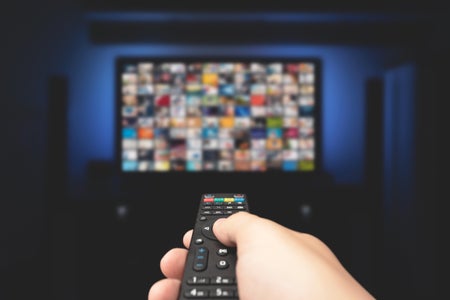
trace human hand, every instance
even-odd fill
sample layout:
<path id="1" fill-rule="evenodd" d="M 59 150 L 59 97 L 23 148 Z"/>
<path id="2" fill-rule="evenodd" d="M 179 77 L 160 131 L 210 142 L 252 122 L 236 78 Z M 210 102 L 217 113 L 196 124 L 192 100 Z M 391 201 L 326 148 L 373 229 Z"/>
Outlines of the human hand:
<path id="1" fill-rule="evenodd" d="M 312 235 L 291 230 L 273 221 L 245 212 L 240 212 L 223 219 L 217 220 L 213 226 L 214 235 L 225 245 L 237 247 L 237 257 L 236 274 L 239 296 L 239 300 L 308 299 L 335 299 L 356 300 L 375 299 L 372 295 L 360 285 L 342 265 L 327 245 Z M 160 268 L 166 278 L 160 280 L 151 286 L 148 296 L 148 300 L 177 300 L 187 254 L 187 249 L 175 248 L 167 252 L 161 260 Z M 183 236 L 183 244 L 188 248 L 192 234 L 192 229 Z"/>

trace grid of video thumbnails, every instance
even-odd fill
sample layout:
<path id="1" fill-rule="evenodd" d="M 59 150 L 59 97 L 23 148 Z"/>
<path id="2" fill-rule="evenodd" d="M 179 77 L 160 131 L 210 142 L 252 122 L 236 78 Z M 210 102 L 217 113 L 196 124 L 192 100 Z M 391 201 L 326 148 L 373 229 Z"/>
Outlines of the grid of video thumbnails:
<path id="1" fill-rule="evenodd" d="M 122 170 L 126 172 L 211 171 L 312 171 L 315 167 L 315 132 L 314 128 L 315 90 L 315 64 L 310 62 L 272 62 L 227 63 L 219 62 L 200 63 L 170 62 L 143 62 L 124 64 L 121 68 L 121 140 Z"/>

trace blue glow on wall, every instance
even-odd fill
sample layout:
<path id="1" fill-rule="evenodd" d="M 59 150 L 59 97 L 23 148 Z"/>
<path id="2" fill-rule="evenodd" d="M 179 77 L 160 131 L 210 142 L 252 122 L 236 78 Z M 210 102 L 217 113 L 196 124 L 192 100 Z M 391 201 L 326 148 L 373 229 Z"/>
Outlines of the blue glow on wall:
<path id="1" fill-rule="evenodd" d="M 72 88 L 70 95 L 70 139 L 71 163 L 70 168 L 74 174 L 82 175 L 87 160 L 94 159 L 114 159 L 114 108 L 115 94 L 114 63 L 117 56 L 128 55 L 132 56 L 185 55 L 200 55 L 214 53 L 218 55 L 288 56 L 316 56 L 321 58 L 323 63 L 322 117 L 323 121 L 322 135 L 323 139 L 323 167 L 333 176 L 337 183 L 360 183 L 363 174 L 364 148 L 364 115 L 365 105 L 364 92 L 365 80 L 382 72 L 382 60 L 386 54 L 382 52 L 341 47 L 287 46 L 223 47 L 204 47 L 147 45 L 145 46 L 105 46 L 92 48 L 80 63 L 79 71 L 69 74 Z"/>
<path id="2" fill-rule="evenodd" d="M 396 222 L 400 216 L 405 216 L 410 217 L 409 214 L 413 210 L 411 205 L 416 196 L 415 186 L 416 188 L 415 177 L 416 166 L 415 137 L 414 135 L 416 122 L 415 117 L 416 96 L 417 90 L 416 91 L 417 70 L 414 64 L 409 63 L 399 66 L 388 71 L 384 77 L 386 83 L 384 99 L 385 114 L 384 128 L 384 208 L 387 216 L 386 220 L 392 222 Z"/>
<path id="3" fill-rule="evenodd" d="M 337 184 L 360 184 L 363 179 L 364 169 L 365 84 L 367 79 L 377 76 L 382 76 L 385 69 L 385 65 L 398 55 L 398 50 L 370 47 L 315 45 L 277 45 L 213 46 L 145 44 L 121 45 L 93 45 L 87 40 L 88 24 L 85 19 L 73 34 L 70 43 L 71 49 L 65 52 L 59 63 L 55 63 L 54 71 L 66 73 L 69 79 L 69 168 L 72 192 L 81 188 L 85 179 L 87 163 L 92 160 L 113 160 L 115 155 L 114 125 L 115 81 L 115 59 L 119 56 L 197 56 L 214 54 L 218 56 L 293 57 L 316 57 L 322 60 L 322 157 L 324 170 L 330 174 Z"/>
<path id="4" fill-rule="evenodd" d="M 237 21 L 244 22 L 252 22 L 259 21 L 275 23 L 308 23 L 313 22 L 328 23 L 343 22 L 350 23 L 355 22 L 359 23 L 363 22 L 384 21 L 415 20 L 419 16 L 412 14 L 395 15 L 384 13 L 329 13 L 315 13 L 311 12 L 303 13 L 290 13 L 286 12 L 270 13 L 265 12 L 247 13 L 240 13 L 236 12 L 230 13 L 205 13 L 159 12 L 148 12 L 133 11 L 129 12 L 90 12 L 85 15 L 86 19 L 93 21 L 103 21 L 126 22 L 132 21 L 145 22 L 160 22 L 185 21 L 189 22 L 193 21 L 197 22 L 222 21 L 233 22 Z"/>

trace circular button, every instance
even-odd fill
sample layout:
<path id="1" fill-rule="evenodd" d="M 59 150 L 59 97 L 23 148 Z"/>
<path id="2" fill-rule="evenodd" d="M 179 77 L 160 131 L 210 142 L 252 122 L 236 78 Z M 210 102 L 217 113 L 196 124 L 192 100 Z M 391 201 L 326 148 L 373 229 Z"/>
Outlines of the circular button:
<path id="1" fill-rule="evenodd" d="M 198 245 L 198 244 L 202 244 L 203 243 L 203 239 L 199 238 L 198 238 L 196 239 L 195 239 L 194 243 Z"/>
<path id="2" fill-rule="evenodd" d="M 213 240 L 217 240 L 213 232 L 213 224 L 212 222 L 208 222 L 202 227 L 201 231 L 203 235 L 209 239 Z"/>
<path id="3" fill-rule="evenodd" d="M 229 263 L 225 260 L 220 260 L 219 262 L 218 260 L 216 267 L 217 265 L 217 268 L 221 269 L 225 269 L 229 267 Z"/>

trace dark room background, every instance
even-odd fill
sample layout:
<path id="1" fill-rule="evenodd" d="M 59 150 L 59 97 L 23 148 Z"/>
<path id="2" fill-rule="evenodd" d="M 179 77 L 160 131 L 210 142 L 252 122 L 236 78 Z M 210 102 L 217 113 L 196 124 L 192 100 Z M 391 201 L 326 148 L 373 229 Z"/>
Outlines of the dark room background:
<path id="1" fill-rule="evenodd" d="M 313 4 L 294 4 L 287 0 L 269 4 L 256 1 L 213 3 L 206 5 L 198 1 L 178 4 L 168 1 L 141 4 L 137 1 L 16 1 L 2 10 L 2 45 L 1 49 L 4 119 L 6 134 L 3 144 L 0 249 L 0 299 L 145 299 L 150 284 L 162 277 L 158 261 L 169 248 L 181 245 L 182 234 L 191 227 L 200 193 L 218 188 L 247 192 L 255 212 L 297 230 L 313 233 L 329 245 L 353 275 L 378 299 L 440 299 L 441 275 L 441 178 L 437 175 L 443 170 L 444 114 L 449 62 L 448 11 L 436 0 L 419 5 L 398 1 L 368 6 L 320 1 Z M 115 59 L 120 56 L 211 57 L 318 57 L 321 61 L 321 174 L 309 180 L 292 177 L 262 186 L 253 182 L 239 182 L 224 175 L 218 184 L 201 177 L 166 178 L 125 183 L 116 168 L 115 138 Z"/>

